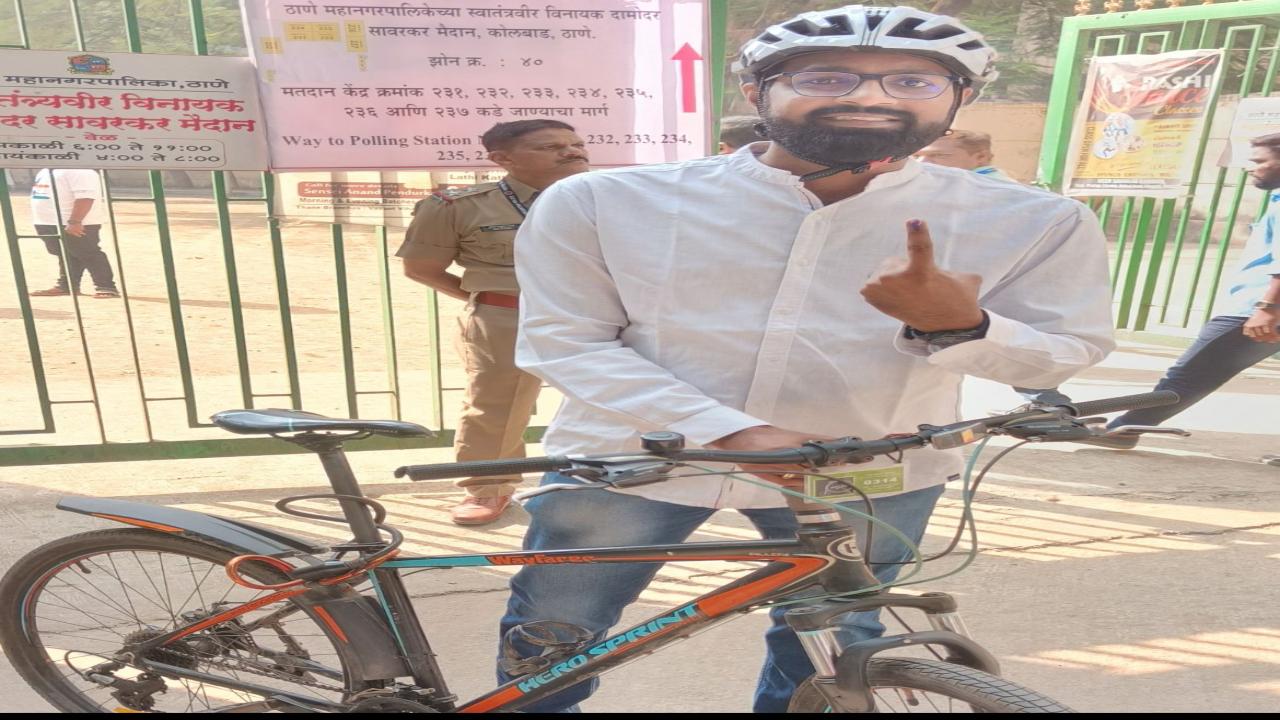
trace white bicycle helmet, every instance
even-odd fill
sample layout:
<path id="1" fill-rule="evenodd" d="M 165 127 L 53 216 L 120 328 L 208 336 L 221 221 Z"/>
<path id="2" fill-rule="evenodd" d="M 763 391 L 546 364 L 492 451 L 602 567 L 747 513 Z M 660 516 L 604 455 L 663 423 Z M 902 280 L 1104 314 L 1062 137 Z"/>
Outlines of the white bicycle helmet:
<path id="1" fill-rule="evenodd" d="M 850 5 L 828 10 L 803 13 L 787 21 L 773 26 L 744 45 L 733 70 L 760 78 L 768 68 L 799 54 L 832 49 L 878 49 L 899 51 L 924 56 L 942 63 L 967 80 L 974 91 L 969 101 L 976 100 L 983 87 L 999 77 L 994 65 L 997 54 L 981 35 L 952 17 L 930 13 L 909 7 L 878 7 L 859 5 Z"/>

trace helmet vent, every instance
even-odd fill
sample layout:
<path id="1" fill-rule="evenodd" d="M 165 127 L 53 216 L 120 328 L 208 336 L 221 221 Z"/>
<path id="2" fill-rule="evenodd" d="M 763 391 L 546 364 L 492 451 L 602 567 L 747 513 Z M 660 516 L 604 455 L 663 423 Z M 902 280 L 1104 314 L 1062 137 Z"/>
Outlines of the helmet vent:
<path id="1" fill-rule="evenodd" d="M 820 35 L 834 35 L 838 36 L 845 35 L 852 35 L 854 33 L 847 16 L 841 15 L 826 18 L 831 26 L 821 31 Z"/>
<path id="2" fill-rule="evenodd" d="M 963 34 L 963 30 L 951 25 L 944 25 L 922 33 L 916 29 L 924 23 L 923 19 L 911 18 L 900 23 L 886 34 L 891 37 L 899 37 L 913 39 L 938 40 Z"/>
<path id="3" fill-rule="evenodd" d="M 803 19 L 784 24 L 782 27 L 787 30 L 805 36 L 810 36 L 814 34 L 811 24 L 806 20 Z"/>

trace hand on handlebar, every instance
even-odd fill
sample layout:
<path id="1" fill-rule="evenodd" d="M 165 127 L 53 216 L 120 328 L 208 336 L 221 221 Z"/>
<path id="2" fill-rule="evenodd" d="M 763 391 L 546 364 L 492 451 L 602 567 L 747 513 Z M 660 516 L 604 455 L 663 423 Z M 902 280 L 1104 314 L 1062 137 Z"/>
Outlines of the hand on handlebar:
<path id="1" fill-rule="evenodd" d="M 815 440 L 827 440 L 833 438 L 816 438 L 811 434 L 788 430 L 768 425 L 747 428 L 709 443 L 708 447 L 717 450 L 740 452 L 771 451 L 795 448 Z M 767 464 L 763 465 L 738 464 L 742 470 L 772 483 L 795 489 L 803 489 L 804 475 L 811 470 L 802 465 Z"/>

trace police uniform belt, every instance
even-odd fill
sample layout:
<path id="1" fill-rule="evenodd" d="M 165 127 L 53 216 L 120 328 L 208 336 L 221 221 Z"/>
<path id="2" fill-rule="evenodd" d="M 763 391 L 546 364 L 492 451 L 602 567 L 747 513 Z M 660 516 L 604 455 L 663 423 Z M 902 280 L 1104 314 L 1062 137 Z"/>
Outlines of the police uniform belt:
<path id="1" fill-rule="evenodd" d="M 482 291 L 475 294 L 473 298 L 476 303 L 493 306 L 511 309 L 518 309 L 518 296 L 502 293 L 490 291 Z"/>

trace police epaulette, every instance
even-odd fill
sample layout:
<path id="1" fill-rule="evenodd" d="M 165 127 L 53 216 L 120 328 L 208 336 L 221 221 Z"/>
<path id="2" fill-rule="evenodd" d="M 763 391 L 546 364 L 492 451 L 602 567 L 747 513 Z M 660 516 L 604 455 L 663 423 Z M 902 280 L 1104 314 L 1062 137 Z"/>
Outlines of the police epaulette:
<path id="1" fill-rule="evenodd" d="M 459 199 L 483 193 L 493 189 L 496 185 L 492 183 L 484 183 L 462 188 L 450 188 L 433 192 L 433 196 L 446 203 L 451 203 Z"/>

